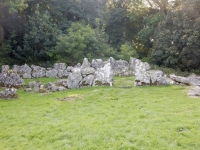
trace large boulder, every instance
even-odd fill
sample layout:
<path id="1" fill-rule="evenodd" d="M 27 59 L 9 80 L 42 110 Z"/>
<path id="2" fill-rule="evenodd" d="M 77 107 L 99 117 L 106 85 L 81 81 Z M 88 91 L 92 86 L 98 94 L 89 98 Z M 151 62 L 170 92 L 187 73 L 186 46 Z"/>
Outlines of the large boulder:
<path id="1" fill-rule="evenodd" d="M 0 73 L 0 86 L 9 87 L 13 87 L 18 88 L 24 85 L 24 81 L 17 73 L 13 72 L 8 72 L 10 73 Z"/>
<path id="2" fill-rule="evenodd" d="M 136 77 L 138 74 L 144 73 L 150 69 L 150 65 L 146 62 L 142 62 L 142 61 L 138 59 L 134 59 L 133 63 L 132 61 L 130 66 L 131 68 L 129 69 L 133 70 L 133 71 Z"/>
<path id="3" fill-rule="evenodd" d="M 63 91 L 67 89 L 63 86 L 58 85 L 55 83 L 49 83 L 45 85 L 45 88 L 49 91 L 54 92 L 59 91 Z"/>
<path id="4" fill-rule="evenodd" d="M 106 65 L 105 63 L 105 66 L 101 68 L 97 68 L 96 72 L 95 73 L 95 78 L 93 82 L 93 86 L 100 85 L 108 85 L 112 86 L 113 82 L 113 72 L 111 66 L 110 62 L 109 64 L 108 62 Z"/>
<path id="5" fill-rule="evenodd" d="M 74 68 L 75 67 L 69 66 L 67 68 L 67 72 L 72 72 Z"/>
<path id="6" fill-rule="evenodd" d="M 148 72 L 150 76 L 150 81 L 151 85 L 164 85 L 169 84 L 169 80 L 168 79 L 161 70 L 152 70 L 148 71 Z"/>
<path id="7" fill-rule="evenodd" d="M 82 68 L 81 72 L 83 76 L 85 75 L 94 74 L 95 73 L 95 69 L 91 67 L 87 67 L 83 69 Z"/>
<path id="8" fill-rule="evenodd" d="M 81 82 L 81 86 L 92 86 L 94 79 L 94 75 L 89 75 L 85 77 L 84 77 L 82 81 Z"/>
<path id="9" fill-rule="evenodd" d="M 83 62 L 81 66 L 81 69 L 84 69 L 90 67 L 91 64 L 89 62 L 87 58 L 84 58 Z"/>
<path id="10" fill-rule="evenodd" d="M 111 64 L 114 75 L 119 76 L 128 76 L 132 75 L 129 69 L 129 63 L 127 61 L 123 60 L 119 59 L 121 60 L 114 61 L 113 59 L 109 60 L 112 62 Z"/>
<path id="11" fill-rule="evenodd" d="M 81 69 L 79 68 L 74 68 L 72 72 L 72 73 L 69 74 L 67 81 L 68 88 L 71 89 L 79 88 L 80 86 L 80 84 L 82 80 Z"/>
<path id="12" fill-rule="evenodd" d="M 58 80 L 54 83 L 58 86 L 64 86 L 65 88 L 69 87 L 67 85 L 67 79 L 60 79 Z"/>
<path id="13" fill-rule="evenodd" d="M 199 86 L 195 86 L 191 88 L 188 93 L 188 96 L 192 97 L 196 97 L 200 96 L 200 87 Z"/>
<path id="14" fill-rule="evenodd" d="M 134 75 L 135 73 L 135 81 L 134 85 L 136 86 L 151 85 L 151 75 L 153 75 L 153 73 L 151 74 L 150 72 L 146 72 L 150 69 L 150 65 L 147 63 L 135 58 L 130 58 L 130 62 L 129 60 L 130 66 L 130 70 L 131 70 Z"/>
<path id="15" fill-rule="evenodd" d="M 176 84 L 180 84 L 194 86 L 200 86 L 200 77 L 195 75 L 196 74 L 192 74 L 187 77 L 177 76 L 174 74 L 170 74 L 170 79 L 174 81 Z"/>
<path id="16" fill-rule="evenodd" d="M 39 66 L 31 65 L 31 67 L 33 71 L 32 72 L 32 76 L 35 78 L 41 78 L 46 76 L 46 68 L 41 67 Z"/>
<path id="17" fill-rule="evenodd" d="M 58 70 L 57 77 L 60 78 L 67 78 L 70 73 L 70 72 L 67 71 L 67 69 L 65 70 Z"/>
<path id="18" fill-rule="evenodd" d="M 141 74 L 137 74 L 136 78 L 135 79 L 134 86 L 139 86 L 150 85 L 151 81 L 150 83 L 150 75 L 146 72 L 142 72 Z"/>
<path id="19" fill-rule="evenodd" d="M 190 85 L 196 86 L 200 86 L 200 77 L 195 75 L 196 74 L 192 74 L 187 77 L 189 81 Z"/>
<path id="20" fill-rule="evenodd" d="M 102 59 L 92 59 L 91 67 L 93 67 L 95 69 L 104 67 L 105 64 Z"/>
<path id="21" fill-rule="evenodd" d="M 66 64 L 64 63 L 55 63 L 53 68 L 57 70 L 66 70 Z"/>
<path id="22" fill-rule="evenodd" d="M 12 70 L 15 70 L 21 77 L 26 78 L 32 78 L 31 73 L 32 73 L 32 69 L 26 64 L 21 66 L 15 65 L 14 65 Z"/>
<path id="23" fill-rule="evenodd" d="M 40 86 L 41 88 L 42 84 L 40 81 L 32 81 L 28 83 L 27 88 L 23 91 L 30 92 L 39 92 Z"/>
<path id="24" fill-rule="evenodd" d="M 176 82 L 188 85 L 190 85 L 190 81 L 187 77 L 177 76 L 174 74 L 170 74 L 169 78 L 170 76 L 170 80 L 171 79 L 175 81 Z"/>
<path id="25" fill-rule="evenodd" d="M 59 71 L 55 69 L 51 69 L 47 71 L 46 72 L 46 77 L 57 77 L 58 72 Z"/>
<path id="26" fill-rule="evenodd" d="M 39 81 L 32 81 L 28 83 L 27 87 L 30 88 L 38 88 L 43 84 Z"/>
<path id="27" fill-rule="evenodd" d="M 136 58 L 130 57 L 129 64 L 129 66 L 130 72 L 131 70 L 133 74 L 135 74 L 135 70 L 136 62 L 139 62 L 138 61 L 138 59 Z M 137 60 L 137 61 L 136 61 L 136 60 Z"/>
<path id="28" fill-rule="evenodd" d="M 18 98 L 18 95 L 16 93 L 17 90 L 14 88 L 6 88 L 4 91 L 0 92 L 0 98 L 3 99 L 9 99 Z"/>
<path id="29" fill-rule="evenodd" d="M 168 82 L 170 82 L 167 77 L 166 77 L 162 71 L 158 70 L 151 70 L 149 71 L 140 73 L 142 74 L 137 74 L 137 76 L 136 76 L 134 85 L 137 86 L 152 85 L 162 85 L 171 84 Z"/>

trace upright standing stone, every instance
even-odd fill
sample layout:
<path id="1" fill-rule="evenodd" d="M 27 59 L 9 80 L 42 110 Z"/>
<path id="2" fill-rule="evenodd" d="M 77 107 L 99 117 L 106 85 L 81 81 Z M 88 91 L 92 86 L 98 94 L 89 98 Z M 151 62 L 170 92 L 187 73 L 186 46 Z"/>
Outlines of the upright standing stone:
<path id="1" fill-rule="evenodd" d="M 83 62 L 81 66 L 81 69 L 84 69 L 90 67 L 91 64 L 89 62 L 87 58 L 84 58 Z"/>
<path id="2" fill-rule="evenodd" d="M 80 85 L 82 78 L 81 73 L 81 69 L 79 68 L 74 68 L 72 72 L 72 73 L 69 74 L 67 81 L 68 88 L 71 89 L 79 88 L 80 86 Z"/>
<path id="3" fill-rule="evenodd" d="M 112 86 L 113 82 L 113 72 L 111 66 L 110 62 L 109 64 L 108 62 L 106 65 L 105 63 L 105 66 L 101 68 L 98 68 L 95 73 L 95 78 L 93 84 L 93 86 L 100 85 L 108 85 Z"/>

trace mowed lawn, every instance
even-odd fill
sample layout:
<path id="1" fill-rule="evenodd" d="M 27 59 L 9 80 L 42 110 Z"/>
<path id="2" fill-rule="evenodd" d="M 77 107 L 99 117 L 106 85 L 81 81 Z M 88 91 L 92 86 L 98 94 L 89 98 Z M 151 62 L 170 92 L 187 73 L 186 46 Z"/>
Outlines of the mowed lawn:
<path id="1" fill-rule="evenodd" d="M 114 87 L 100 86 L 102 87 L 89 87 L 85 88 L 45 94 L 35 93 L 26 93 L 22 90 L 18 90 L 19 99 L 15 100 L 0 100 L 0 150 L 196 150 L 200 150 L 200 98 L 190 98 L 187 96 L 188 88 L 183 86 L 163 86 L 133 87 L 133 77 L 114 77 Z"/>

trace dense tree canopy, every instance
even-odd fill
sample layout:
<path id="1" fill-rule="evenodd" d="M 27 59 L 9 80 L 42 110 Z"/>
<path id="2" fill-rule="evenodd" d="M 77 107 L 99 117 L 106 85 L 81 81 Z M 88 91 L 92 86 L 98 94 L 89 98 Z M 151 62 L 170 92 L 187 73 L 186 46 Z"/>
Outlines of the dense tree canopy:
<path id="1" fill-rule="evenodd" d="M 200 43 L 200 0 L 108 0 L 19 0 L 0 0 L 0 65 L 7 64 L 11 65 L 15 64 L 32 63 L 47 66 L 55 62 L 65 62 L 69 64 L 75 64 L 81 61 L 84 57 L 93 58 L 106 58 L 111 56 L 117 59 L 124 59 L 128 60 L 130 56 L 134 57 L 145 58 L 153 63 L 162 66 L 176 68 L 183 70 L 187 70 L 200 69 Z"/>

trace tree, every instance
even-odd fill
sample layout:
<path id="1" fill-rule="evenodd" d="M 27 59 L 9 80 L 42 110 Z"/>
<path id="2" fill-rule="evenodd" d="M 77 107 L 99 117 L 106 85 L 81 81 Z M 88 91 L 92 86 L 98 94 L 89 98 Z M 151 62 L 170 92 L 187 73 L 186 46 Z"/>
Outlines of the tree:
<path id="1" fill-rule="evenodd" d="M 96 57 L 101 54 L 101 51 L 98 49 L 97 44 L 97 40 L 95 36 L 95 32 L 89 25 L 85 26 L 77 22 L 76 23 L 72 23 L 71 27 L 68 30 L 68 34 L 60 35 L 57 43 L 55 49 L 54 49 L 48 54 L 52 57 L 56 58 L 57 61 L 61 62 L 65 62 L 69 64 L 73 64 L 73 65 L 81 61 L 82 61 L 83 58 L 86 57 L 89 59 L 95 58 Z"/>
<path id="2" fill-rule="evenodd" d="M 58 27 L 53 21 L 48 11 L 47 10 L 44 14 L 40 14 L 38 11 L 34 16 L 30 17 L 29 16 L 29 21 L 27 25 L 27 28 L 26 33 L 24 36 L 23 46 L 18 48 L 16 52 L 17 53 L 19 54 L 21 60 L 25 61 L 25 62 L 37 64 L 41 62 L 50 61 L 50 59 L 47 53 L 48 53 L 48 51 L 56 45 L 57 39 L 61 32 L 58 28 Z"/>
<path id="3" fill-rule="evenodd" d="M 200 20 L 199 18 L 200 14 L 199 7 L 200 9 L 200 0 L 185 0 L 174 10 L 169 11 L 165 19 L 159 25 L 155 33 L 155 40 L 152 53 L 152 61 L 159 65 L 162 65 L 168 67 L 179 68 L 184 71 L 185 70 L 199 69 L 200 63 L 200 45 L 198 41 L 200 40 L 200 26 L 199 28 Z"/>
<path id="4" fill-rule="evenodd" d="M 151 8 L 158 8 L 160 11 L 162 15 L 166 15 L 167 13 L 167 12 L 169 5 L 169 0 L 146 0 L 146 1 L 149 5 Z"/>
<path id="5" fill-rule="evenodd" d="M 133 47 L 131 43 L 126 42 L 126 43 L 121 45 L 120 50 L 121 48 L 122 58 L 123 59 L 124 59 L 128 61 L 129 61 L 130 57 L 138 58 L 138 55 L 136 51 Z"/>

